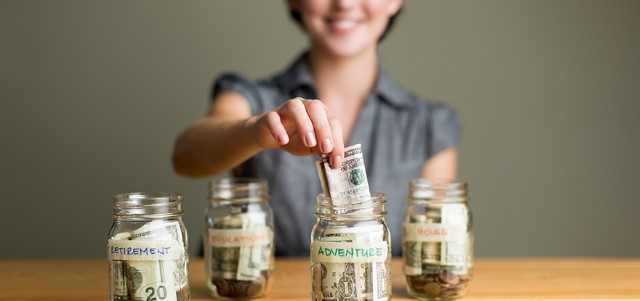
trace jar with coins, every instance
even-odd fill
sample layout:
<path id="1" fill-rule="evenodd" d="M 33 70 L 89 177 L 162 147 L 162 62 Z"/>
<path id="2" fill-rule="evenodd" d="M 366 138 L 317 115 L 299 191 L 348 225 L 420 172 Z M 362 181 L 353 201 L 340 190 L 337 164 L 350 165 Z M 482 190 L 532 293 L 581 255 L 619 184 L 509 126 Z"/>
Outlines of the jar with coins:
<path id="1" fill-rule="evenodd" d="M 161 192 L 157 193 L 140 192 L 115 195 L 113 199 L 113 222 L 109 234 L 107 250 L 107 255 L 109 267 L 109 300 L 113 301 L 136 300 L 157 300 L 188 301 L 190 297 L 188 262 L 188 243 L 187 232 L 182 221 L 183 212 L 181 208 L 182 197 L 178 194 Z"/>
<path id="2" fill-rule="evenodd" d="M 410 295 L 417 298 L 427 300 L 442 300 L 460 297 L 464 295 L 472 275 L 473 261 L 473 239 L 471 211 L 468 205 L 467 183 L 459 181 L 434 181 L 423 179 L 416 179 L 409 182 L 408 204 L 406 208 L 402 234 L 403 252 L 403 270 L 406 288 Z"/>
<path id="3" fill-rule="evenodd" d="M 315 301 L 330 300 L 351 300 L 355 301 L 374 300 L 391 300 L 391 241 L 390 234 L 384 219 L 386 213 L 384 209 L 385 195 L 381 193 L 374 193 L 369 196 L 356 198 L 352 197 L 331 198 L 322 194 L 318 195 L 316 203 L 316 213 L 317 221 L 312 230 L 311 237 L 311 253 L 312 291 L 311 300 Z"/>
<path id="4" fill-rule="evenodd" d="M 254 178 L 224 178 L 212 180 L 209 184 L 208 206 L 205 213 L 204 247 L 206 284 L 214 298 L 227 299 L 243 299 L 256 298 L 265 294 L 269 289 L 274 271 L 274 255 L 273 214 L 268 202 L 268 188 L 266 180 Z"/>

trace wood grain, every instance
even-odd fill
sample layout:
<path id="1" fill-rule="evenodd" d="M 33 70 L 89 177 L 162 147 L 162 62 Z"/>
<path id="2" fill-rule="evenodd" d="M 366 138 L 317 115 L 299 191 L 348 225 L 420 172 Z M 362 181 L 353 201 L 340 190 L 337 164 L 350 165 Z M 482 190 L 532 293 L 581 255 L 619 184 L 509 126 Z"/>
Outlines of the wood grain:
<path id="1" fill-rule="evenodd" d="M 640 258 L 481 258 L 476 260 L 473 278 L 466 296 L 463 300 L 520 299 L 538 300 L 543 299 L 633 299 L 640 300 Z M 66 259 L 62 260 L 0 260 L 0 300 L 67 301 L 84 300 L 107 300 L 107 261 L 103 259 Z M 276 263 L 276 273 L 273 286 L 268 294 L 259 300 L 309 300 L 311 283 L 308 258 L 277 258 Z M 200 259 L 192 259 L 190 266 L 190 279 L 192 300 L 212 300 L 204 283 L 204 262 Z M 394 259 L 392 272 L 393 292 L 393 300 L 414 300 L 406 293 L 401 271 L 401 263 L 399 259 Z"/>

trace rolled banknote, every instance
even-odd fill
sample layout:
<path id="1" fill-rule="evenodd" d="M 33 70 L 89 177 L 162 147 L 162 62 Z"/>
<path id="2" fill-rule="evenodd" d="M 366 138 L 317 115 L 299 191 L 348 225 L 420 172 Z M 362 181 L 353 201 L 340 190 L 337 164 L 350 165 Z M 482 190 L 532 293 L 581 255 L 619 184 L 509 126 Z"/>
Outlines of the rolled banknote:
<path id="1" fill-rule="evenodd" d="M 345 148 L 344 153 L 344 158 L 341 167 L 335 169 L 331 168 L 328 157 L 324 156 L 316 162 L 318 173 L 325 196 L 331 197 L 332 199 L 347 201 L 351 199 L 367 199 L 371 197 L 361 146 L 359 143 Z M 345 205 L 343 204 L 333 204 L 336 205 Z"/>

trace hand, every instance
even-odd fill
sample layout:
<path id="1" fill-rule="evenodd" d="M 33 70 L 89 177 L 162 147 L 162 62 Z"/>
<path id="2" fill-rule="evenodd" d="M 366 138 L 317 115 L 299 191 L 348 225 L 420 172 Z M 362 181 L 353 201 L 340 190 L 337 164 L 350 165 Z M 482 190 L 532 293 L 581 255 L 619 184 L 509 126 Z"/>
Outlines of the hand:
<path id="1" fill-rule="evenodd" d="M 257 117 L 253 125 L 253 133 L 254 139 L 259 146 L 266 148 L 274 148 L 279 147 L 288 152 L 298 156 L 328 154 L 330 159 L 331 167 L 336 168 L 341 166 L 344 153 L 344 144 L 341 126 L 337 118 L 333 117 L 322 102 L 318 100 L 309 100 L 298 97 L 290 100 L 275 109 Z"/>

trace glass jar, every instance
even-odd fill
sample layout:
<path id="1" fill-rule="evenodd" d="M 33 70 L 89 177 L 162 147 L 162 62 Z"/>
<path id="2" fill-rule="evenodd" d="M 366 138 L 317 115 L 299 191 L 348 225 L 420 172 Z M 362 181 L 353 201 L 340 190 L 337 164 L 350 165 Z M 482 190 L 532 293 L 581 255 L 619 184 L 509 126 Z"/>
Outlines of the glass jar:
<path id="1" fill-rule="evenodd" d="M 317 196 L 316 211 L 317 222 L 312 229 L 311 242 L 312 301 L 330 300 L 349 300 L 353 301 L 376 300 L 391 300 L 391 237 L 384 219 L 386 213 L 384 209 L 385 197 L 383 193 L 372 193 L 371 197 L 355 200 L 344 198 L 335 198 L 325 197 L 323 193 Z"/>
<path id="2" fill-rule="evenodd" d="M 472 274 L 473 260 L 473 240 L 471 211 L 468 206 L 467 183 L 455 181 L 432 181 L 424 179 L 414 179 L 409 184 L 408 206 L 406 208 L 402 234 L 403 246 L 403 270 L 407 290 L 410 295 L 417 298 L 427 300 L 440 300 L 460 297 L 464 295 Z"/>
<path id="3" fill-rule="evenodd" d="M 109 300 L 159 300 L 186 301 L 190 300 L 188 261 L 188 243 L 187 232 L 182 221 L 183 212 L 181 208 L 182 198 L 180 194 L 160 192 L 156 193 L 139 192 L 115 195 L 113 199 L 113 223 L 110 230 L 107 249 L 109 268 Z"/>
<path id="4" fill-rule="evenodd" d="M 274 271 L 274 255 L 273 216 L 272 211 L 268 203 L 268 188 L 265 180 L 252 178 L 226 178 L 213 180 L 209 184 L 210 189 L 207 208 L 205 214 L 204 246 L 206 283 L 213 297 L 224 299 L 244 299 L 260 297 L 267 292 L 271 284 Z"/>

